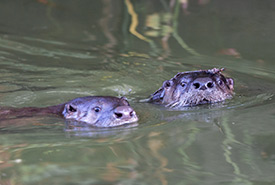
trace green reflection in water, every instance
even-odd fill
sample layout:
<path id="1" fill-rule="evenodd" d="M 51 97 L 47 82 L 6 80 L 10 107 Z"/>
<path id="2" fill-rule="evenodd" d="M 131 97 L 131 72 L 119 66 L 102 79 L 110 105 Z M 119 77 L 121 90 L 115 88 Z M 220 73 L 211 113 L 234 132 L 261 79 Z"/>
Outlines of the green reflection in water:
<path id="1" fill-rule="evenodd" d="M 231 153 L 232 147 L 231 145 L 236 144 L 236 143 L 239 144 L 241 143 L 236 140 L 235 141 L 234 135 L 232 132 L 232 131 L 228 124 L 228 118 L 224 117 L 222 124 L 224 129 L 225 137 L 224 141 L 221 143 L 223 144 L 222 147 L 224 151 L 224 154 L 226 162 L 230 164 L 233 168 L 234 171 L 232 172 L 236 175 L 235 177 L 232 181 L 232 184 L 243 184 L 250 185 L 252 184 L 248 179 L 247 181 L 247 176 L 243 174 L 242 173 L 237 163 L 233 161 L 232 157 L 231 159 L 232 151 Z"/>
<path id="2" fill-rule="evenodd" d="M 204 175 L 213 175 L 212 173 L 204 172 L 201 171 L 201 166 L 192 161 L 186 152 L 188 148 L 194 144 L 197 138 L 197 136 L 200 132 L 200 129 L 194 127 L 195 122 L 191 122 L 187 128 L 187 130 L 189 130 L 190 131 L 186 138 L 186 140 L 182 147 L 178 149 L 178 151 L 182 156 L 183 163 L 185 171 L 186 170 L 188 170 L 188 174 L 187 178 L 191 181 L 188 181 L 185 178 L 185 180 L 180 182 L 179 184 L 190 184 L 190 182 L 195 183 L 201 184 L 201 180 L 199 178 Z"/>
<path id="3" fill-rule="evenodd" d="M 251 147 L 247 147 L 244 152 L 241 153 L 243 162 L 250 166 L 251 169 L 255 170 L 257 174 L 260 174 L 261 173 L 255 162 L 255 160 L 252 155 L 253 151 Z M 249 146 L 253 146 L 253 138 L 249 132 L 250 131 L 244 130 L 243 132 L 244 138 L 244 140 L 243 138 L 245 144 Z"/>
<path id="4" fill-rule="evenodd" d="M 180 0 L 177 0 L 177 1 L 174 14 L 173 17 L 173 35 L 175 39 L 176 39 L 181 46 L 183 48 L 188 52 L 193 55 L 198 56 L 200 56 L 200 54 L 198 53 L 193 49 L 189 47 L 179 35 L 177 29 L 178 31 L 178 22 L 177 20 L 179 15 L 180 5 Z"/>
<path id="5" fill-rule="evenodd" d="M 21 52 L 29 55 L 33 55 L 51 57 L 61 57 L 61 56 L 65 57 L 69 57 L 83 59 L 90 59 L 95 58 L 95 57 L 86 53 L 82 53 L 64 50 L 65 49 L 47 49 L 40 47 L 35 46 L 31 46 L 27 44 L 22 43 L 10 40 L 8 36 L 7 38 L 0 37 L 0 47 L 2 48 L 9 49 L 15 51 Z"/>

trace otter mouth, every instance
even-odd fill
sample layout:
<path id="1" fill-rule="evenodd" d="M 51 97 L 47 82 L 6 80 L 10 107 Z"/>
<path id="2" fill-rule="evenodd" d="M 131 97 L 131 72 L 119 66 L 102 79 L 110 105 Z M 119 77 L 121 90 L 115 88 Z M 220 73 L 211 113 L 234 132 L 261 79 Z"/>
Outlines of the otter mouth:
<path id="1" fill-rule="evenodd" d="M 186 95 L 182 95 L 175 100 L 169 104 L 168 103 L 167 107 L 174 108 L 186 107 L 190 106 L 194 106 L 206 104 L 210 104 L 220 102 L 225 100 L 225 98 L 224 98 L 218 94 L 216 94 L 213 96 L 205 95 L 197 93 L 198 94 L 191 94 L 193 95 L 188 94 Z M 227 98 L 229 98 L 228 96 Z"/>
<path id="2" fill-rule="evenodd" d="M 211 101 L 205 98 L 203 98 L 200 102 L 199 100 L 199 104 L 206 104 L 211 103 Z"/>
<path id="3" fill-rule="evenodd" d="M 131 118 L 121 119 L 123 120 L 117 120 L 112 124 L 108 125 L 111 127 L 120 126 L 126 124 L 130 124 L 134 123 L 138 121 L 138 118 L 135 113 Z"/>
<path id="4" fill-rule="evenodd" d="M 211 104 L 212 102 L 212 101 L 206 98 L 204 98 L 200 99 L 191 100 L 188 102 L 187 100 L 186 106 L 193 106 L 207 104 Z"/>

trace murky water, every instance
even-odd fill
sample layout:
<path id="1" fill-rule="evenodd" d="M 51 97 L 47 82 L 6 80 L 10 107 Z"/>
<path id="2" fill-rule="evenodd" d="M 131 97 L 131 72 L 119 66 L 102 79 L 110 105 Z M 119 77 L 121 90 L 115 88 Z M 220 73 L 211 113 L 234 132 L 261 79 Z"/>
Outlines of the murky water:
<path id="1" fill-rule="evenodd" d="M 275 3 L 271 1 L 214 1 L 210 0 L 192 1 L 187 4 L 179 4 L 175 1 L 135 1 L 131 0 L 119 1 L 104 0 L 100 1 L 75 1 L 21 0 L 21 1 L 0 1 L 0 106 L 24 107 L 29 106 L 41 107 L 58 104 L 80 96 L 99 95 L 126 96 L 141 118 L 137 125 L 109 129 L 71 130 L 66 128 L 66 122 L 61 118 L 53 116 L 20 118 L 0 122 L 0 184 L 174 184 L 210 184 L 255 184 L 260 185 L 275 184 L 275 124 L 275 105 L 274 94 L 275 90 L 274 39 L 274 11 Z M 178 72 L 225 66 L 225 73 L 235 80 L 235 98 L 220 104 L 200 106 L 180 111 L 172 111 L 160 106 L 139 102 L 160 87 L 163 81 L 169 79 Z"/>

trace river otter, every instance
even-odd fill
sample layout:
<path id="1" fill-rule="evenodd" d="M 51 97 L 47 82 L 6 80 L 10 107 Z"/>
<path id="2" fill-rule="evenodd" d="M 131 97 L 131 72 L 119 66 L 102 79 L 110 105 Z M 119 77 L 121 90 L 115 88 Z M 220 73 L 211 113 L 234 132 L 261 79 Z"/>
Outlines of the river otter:
<path id="1" fill-rule="evenodd" d="M 225 70 L 214 68 L 209 70 L 203 70 L 195 71 L 181 72 L 176 75 L 171 79 L 164 82 L 161 88 L 151 95 L 148 101 L 154 103 L 163 104 L 168 107 L 175 108 L 179 108 L 189 106 L 193 106 L 203 104 L 220 102 L 233 97 L 233 79 L 224 77 L 225 76 L 220 73 Z"/>
<path id="2" fill-rule="evenodd" d="M 84 122 L 90 125 L 100 127 L 112 127 L 130 123 L 137 122 L 138 120 L 136 113 L 124 97 L 120 98 L 108 96 L 88 96 L 74 99 L 66 103 L 53 106 L 46 107 L 40 108 L 33 107 L 19 108 L 0 108 L 0 120 L 12 118 L 26 117 L 36 115 L 41 115 L 54 114 L 59 115 L 67 119 L 75 120 L 80 122 Z"/>

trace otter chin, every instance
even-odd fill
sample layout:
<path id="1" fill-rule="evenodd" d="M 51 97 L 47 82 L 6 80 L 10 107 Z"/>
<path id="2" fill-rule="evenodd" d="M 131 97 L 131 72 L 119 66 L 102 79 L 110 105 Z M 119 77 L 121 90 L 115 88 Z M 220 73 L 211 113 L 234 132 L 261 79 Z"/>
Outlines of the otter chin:
<path id="1" fill-rule="evenodd" d="M 214 69 L 193 71 L 181 72 L 177 74 L 172 78 L 170 80 L 164 81 L 162 87 L 157 90 L 156 92 L 151 95 L 148 101 L 152 103 L 163 104 L 168 107 L 175 108 L 179 108 L 183 107 L 200 105 L 205 104 L 210 104 L 224 101 L 224 100 L 232 98 L 234 94 L 234 82 L 232 78 L 228 78 L 223 75 L 222 72 L 224 68 L 221 69 L 213 68 Z"/>

